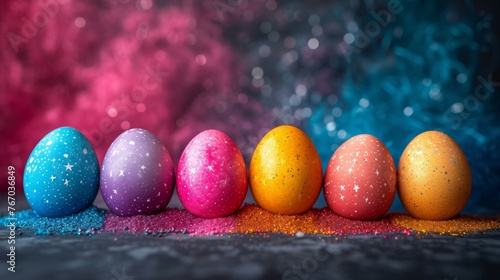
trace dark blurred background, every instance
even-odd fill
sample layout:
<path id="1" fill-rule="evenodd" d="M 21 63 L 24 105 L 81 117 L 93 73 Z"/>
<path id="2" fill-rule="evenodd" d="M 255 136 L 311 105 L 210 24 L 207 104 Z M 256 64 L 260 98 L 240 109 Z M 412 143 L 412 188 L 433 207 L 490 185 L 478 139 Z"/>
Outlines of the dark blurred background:
<path id="1" fill-rule="evenodd" d="M 235 140 L 248 162 L 259 139 L 273 127 L 282 124 L 293 124 L 303 129 L 311 137 L 320 153 L 324 166 L 339 145 L 356 134 L 369 133 L 381 139 L 391 151 L 396 164 L 404 148 L 413 137 L 424 131 L 434 129 L 447 133 L 458 142 L 467 156 L 473 172 L 473 193 L 465 211 L 475 213 L 500 213 L 500 168 L 499 43 L 499 10 L 495 1 L 425 1 L 407 0 L 371 1 L 367 0 L 339 1 L 212 0 L 204 1 L 101 0 L 83 1 L 59 0 L 15 1 L 0 1 L 0 136 L 0 191 L 7 192 L 7 166 L 12 165 L 17 169 L 18 194 L 21 190 L 23 168 L 32 149 L 45 134 L 59 126 L 73 126 L 85 134 L 95 148 L 101 162 L 110 143 L 124 130 L 136 127 L 148 129 L 160 138 L 176 162 L 188 141 L 202 130 L 213 128 L 223 130 Z M 402 210 L 401 203 L 397 199 L 391 209 Z M 322 195 L 316 206 L 325 205 Z"/>

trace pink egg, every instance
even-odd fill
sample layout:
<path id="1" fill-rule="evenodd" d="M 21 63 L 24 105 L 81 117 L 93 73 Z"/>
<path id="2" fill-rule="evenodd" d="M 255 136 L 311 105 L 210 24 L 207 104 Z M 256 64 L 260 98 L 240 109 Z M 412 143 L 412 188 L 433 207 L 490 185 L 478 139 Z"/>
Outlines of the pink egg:
<path id="1" fill-rule="evenodd" d="M 335 152 L 330 160 L 325 173 L 324 186 L 324 191 L 325 199 L 330 209 L 337 214 L 347 218 L 361 220 L 372 220 L 384 216 L 389 209 L 394 199 L 396 191 L 396 171 L 393 159 L 385 145 L 377 138 L 371 135 L 364 134 L 352 137 L 340 146 Z"/>
<path id="2" fill-rule="evenodd" d="M 248 186 L 248 182 L 245 163 L 241 153 L 231 138 L 221 131 L 215 130 L 206 130 L 194 137 L 188 144 L 182 154 L 178 165 L 177 176 L 177 190 L 180 201 L 188 211 L 200 217 L 207 218 L 213 218 L 227 216 L 238 210 L 243 202 L 247 192 Z"/>

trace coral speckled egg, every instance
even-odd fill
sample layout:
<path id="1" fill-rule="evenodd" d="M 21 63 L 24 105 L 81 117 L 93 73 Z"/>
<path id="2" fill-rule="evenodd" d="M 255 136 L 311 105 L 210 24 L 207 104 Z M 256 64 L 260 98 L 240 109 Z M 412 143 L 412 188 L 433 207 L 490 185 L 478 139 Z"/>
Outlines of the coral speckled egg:
<path id="1" fill-rule="evenodd" d="M 101 170 L 101 191 L 105 202 L 110 210 L 120 216 L 128 216 L 142 214 L 153 214 L 164 210 L 171 198 L 174 190 L 175 177 L 172 159 L 169 153 L 155 135 L 144 129 L 129 129 L 117 137 L 113 142 L 106 153 Z"/>
<path id="2" fill-rule="evenodd" d="M 397 180 L 396 177 L 396 169 L 391 154 L 383 143 L 377 138 L 371 135 L 364 134 L 352 137 L 340 146 L 335 152 L 331 158 L 326 170 L 324 191 L 325 199 L 330 209 L 337 214 L 347 218 L 359 220 L 371 220 L 379 218 L 385 215 L 389 209 L 395 197 Z"/>
<path id="3" fill-rule="evenodd" d="M 465 155 L 456 142 L 446 134 L 436 131 L 429 131 L 416 136 L 406 147 L 400 159 L 398 170 L 398 193 L 404 207 L 413 217 L 428 220 L 444 220 L 452 218 L 459 214 L 465 207 L 471 193 L 472 179 L 470 168 Z"/>
<path id="4" fill-rule="evenodd" d="M 275 128 L 267 133 L 258 144 L 252 157 L 250 165 L 250 185 L 253 196 L 259 206 L 268 211 L 273 213 L 290 215 L 303 213 L 311 208 L 318 198 L 322 185 L 322 168 L 320 158 L 317 151 L 312 142 L 306 134 L 296 127 L 284 125 Z"/>
<path id="5" fill-rule="evenodd" d="M 239 209 L 245 198 L 248 187 L 248 181 L 245 163 L 241 153 L 231 138 L 221 131 L 215 130 L 206 130 L 195 136 L 188 144 L 182 154 L 178 165 L 177 176 L 177 190 L 180 201 L 189 212 L 203 218 L 216 218 L 230 215 Z"/>
<path id="6" fill-rule="evenodd" d="M 97 194 L 99 186 L 99 165 L 94 150 L 85 136 L 75 129 L 70 127 L 60 127 L 47 134 L 35 147 L 28 159 L 24 173 L 24 191 L 28 202 L 38 215 L 49 217 L 58 217 L 65 216 L 79 212 L 91 206 Z"/>

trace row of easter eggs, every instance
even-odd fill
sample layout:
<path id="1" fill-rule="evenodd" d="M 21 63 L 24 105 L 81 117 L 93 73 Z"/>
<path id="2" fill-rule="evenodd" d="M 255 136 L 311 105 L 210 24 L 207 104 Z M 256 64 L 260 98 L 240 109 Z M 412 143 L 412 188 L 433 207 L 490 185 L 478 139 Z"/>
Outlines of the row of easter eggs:
<path id="1" fill-rule="evenodd" d="M 352 137 L 339 147 L 331 157 L 324 176 L 319 155 L 309 137 L 298 128 L 291 126 L 279 126 L 267 133 L 257 146 L 251 160 L 248 175 L 244 160 L 237 146 L 226 134 L 217 130 L 207 130 L 194 137 L 183 151 L 176 172 L 169 152 L 153 134 L 143 129 L 129 129 L 116 138 L 109 148 L 100 169 L 94 150 L 86 138 L 74 128 L 62 127 L 54 130 L 45 136 L 36 146 L 27 161 L 24 176 L 24 191 L 29 204 L 40 215 L 50 217 L 66 216 L 84 210 L 93 203 L 99 188 L 110 211 L 121 216 L 144 215 L 157 213 L 165 209 L 171 198 L 176 184 L 179 198 L 184 207 L 193 214 L 205 218 L 214 218 L 230 215 L 239 209 L 245 198 L 249 184 L 253 196 L 258 205 L 272 213 L 285 214 L 300 214 L 310 209 L 316 201 L 322 188 L 328 207 L 337 214 L 351 219 L 374 220 L 385 215 L 393 202 L 397 188 L 404 207 L 417 219 L 442 220 L 454 217 L 464 208 L 470 195 L 472 183 L 470 170 L 466 157 L 458 145 L 446 134 L 435 131 L 424 132 L 412 140 L 403 152 L 397 171 L 387 147 L 376 137 L 366 134 Z"/>

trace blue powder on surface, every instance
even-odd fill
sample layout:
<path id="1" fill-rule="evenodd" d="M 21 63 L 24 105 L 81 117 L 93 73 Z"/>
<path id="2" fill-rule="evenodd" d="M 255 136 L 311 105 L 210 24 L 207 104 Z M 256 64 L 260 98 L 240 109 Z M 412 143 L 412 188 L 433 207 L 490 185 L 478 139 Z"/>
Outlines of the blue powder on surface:
<path id="1" fill-rule="evenodd" d="M 11 222 L 15 222 L 16 228 L 30 229 L 35 230 L 35 234 L 45 235 L 52 234 L 92 234 L 103 226 L 106 211 L 93 206 L 81 212 L 69 216 L 53 218 L 43 217 L 38 215 L 32 210 L 26 210 L 20 211 L 11 216 L 5 216 L 0 218 L 0 226 L 8 226 Z"/>

